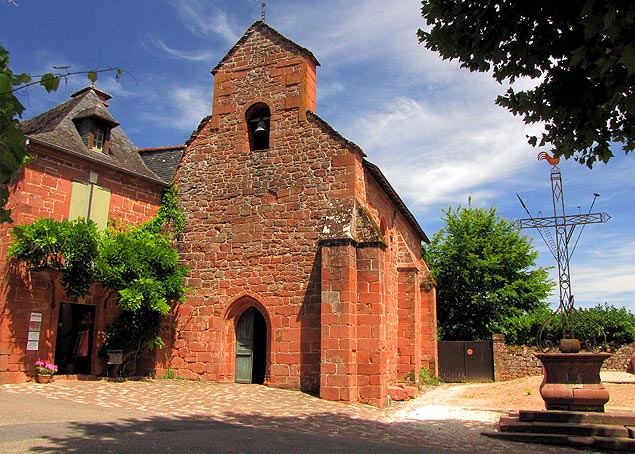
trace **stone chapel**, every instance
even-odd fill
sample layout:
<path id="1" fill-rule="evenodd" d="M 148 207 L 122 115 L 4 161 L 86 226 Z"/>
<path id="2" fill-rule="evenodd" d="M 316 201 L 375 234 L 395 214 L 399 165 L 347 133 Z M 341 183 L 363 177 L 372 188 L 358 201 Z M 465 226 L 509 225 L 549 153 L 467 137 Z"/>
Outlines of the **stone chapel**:
<path id="1" fill-rule="evenodd" d="M 378 167 L 368 161 L 362 149 L 342 136 L 316 114 L 316 68 L 320 64 L 312 53 L 286 38 L 262 21 L 255 22 L 213 70 L 214 84 L 212 115 L 204 119 L 187 143 L 174 177 L 187 225 L 177 245 L 183 262 L 190 268 L 189 297 L 179 308 L 173 338 L 166 339 L 167 348 L 159 353 L 157 373 L 170 369 L 178 376 L 194 379 L 263 384 L 318 393 L 325 399 L 385 406 L 390 385 L 425 366 L 436 372 L 436 293 L 421 251 L 421 242 L 429 239 Z"/>

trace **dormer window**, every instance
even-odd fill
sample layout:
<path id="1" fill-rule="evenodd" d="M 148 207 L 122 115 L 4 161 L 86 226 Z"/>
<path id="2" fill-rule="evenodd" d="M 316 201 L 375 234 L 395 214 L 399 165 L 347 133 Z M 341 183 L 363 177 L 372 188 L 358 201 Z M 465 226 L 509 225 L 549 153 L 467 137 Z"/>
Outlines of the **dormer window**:
<path id="1" fill-rule="evenodd" d="M 83 142 L 88 149 L 107 154 L 109 153 L 111 130 L 119 125 L 109 114 L 104 106 L 97 106 L 85 110 L 73 118 L 74 122 Z"/>
<path id="2" fill-rule="evenodd" d="M 268 149 L 270 146 L 269 140 L 270 136 L 270 111 L 268 106 L 263 103 L 257 103 L 249 108 L 246 114 L 246 119 L 248 127 L 249 143 L 251 151 Z"/>

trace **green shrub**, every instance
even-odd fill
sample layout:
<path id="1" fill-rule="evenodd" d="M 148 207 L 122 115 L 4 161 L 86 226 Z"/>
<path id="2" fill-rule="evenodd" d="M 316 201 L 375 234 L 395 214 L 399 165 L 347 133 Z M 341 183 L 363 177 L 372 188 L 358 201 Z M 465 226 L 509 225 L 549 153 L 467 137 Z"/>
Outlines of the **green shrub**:
<path id="1" fill-rule="evenodd" d="M 589 308 L 574 309 L 573 314 L 575 337 L 583 341 L 592 340 L 607 347 L 615 348 L 635 341 L 635 315 L 624 307 L 618 308 L 605 304 Z M 562 313 L 554 313 L 546 307 L 531 313 L 505 319 L 502 323 L 497 326 L 498 331 L 505 334 L 507 343 L 511 345 L 534 345 L 538 342 L 536 338 L 541 327 L 547 322 L 543 331 L 542 339 L 549 339 L 556 342 L 563 337 L 564 317 Z"/>
<path id="2" fill-rule="evenodd" d="M 431 373 L 430 369 L 424 366 L 420 368 L 419 373 L 420 386 L 438 386 L 440 383 L 440 379 Z"/>

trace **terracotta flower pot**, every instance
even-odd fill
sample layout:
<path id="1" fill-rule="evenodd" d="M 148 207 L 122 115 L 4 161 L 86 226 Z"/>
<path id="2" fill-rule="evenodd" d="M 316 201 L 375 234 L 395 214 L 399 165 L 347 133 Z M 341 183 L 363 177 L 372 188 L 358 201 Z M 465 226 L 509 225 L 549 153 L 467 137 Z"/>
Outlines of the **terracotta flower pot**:
<path id="1" fill-rule="evenodd" d="M 37 374 L 36 377 L 37 382 L 42 384 L 46 384 L 52 381 L 53 377 L 52 375 L 48 374 Z"/>

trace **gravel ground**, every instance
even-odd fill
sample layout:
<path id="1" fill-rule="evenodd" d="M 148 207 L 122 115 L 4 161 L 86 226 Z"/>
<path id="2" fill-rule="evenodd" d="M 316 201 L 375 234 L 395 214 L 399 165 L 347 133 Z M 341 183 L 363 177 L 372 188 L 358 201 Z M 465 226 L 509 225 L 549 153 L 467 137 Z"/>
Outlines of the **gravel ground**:
<path id="1" fill-rule="evenodd" d="M 429 387 L 423 390 L 418 398 L 405 404 L 393 414 L 394 419 L 432 420 L 459 420 L 468 421 L 497 422 L 502 414 L 509 411 L 526 410 L 545 410 L 544 403 L 539 392 L 542 376 L 532 376 L 505 382 L 478 384 L 442 384 L 437 387 Z M 635 410 L 635 375 L 618 372 L 602 372 L 602 378 L 610 396 L 606 411 L 617 410 Z"/>

